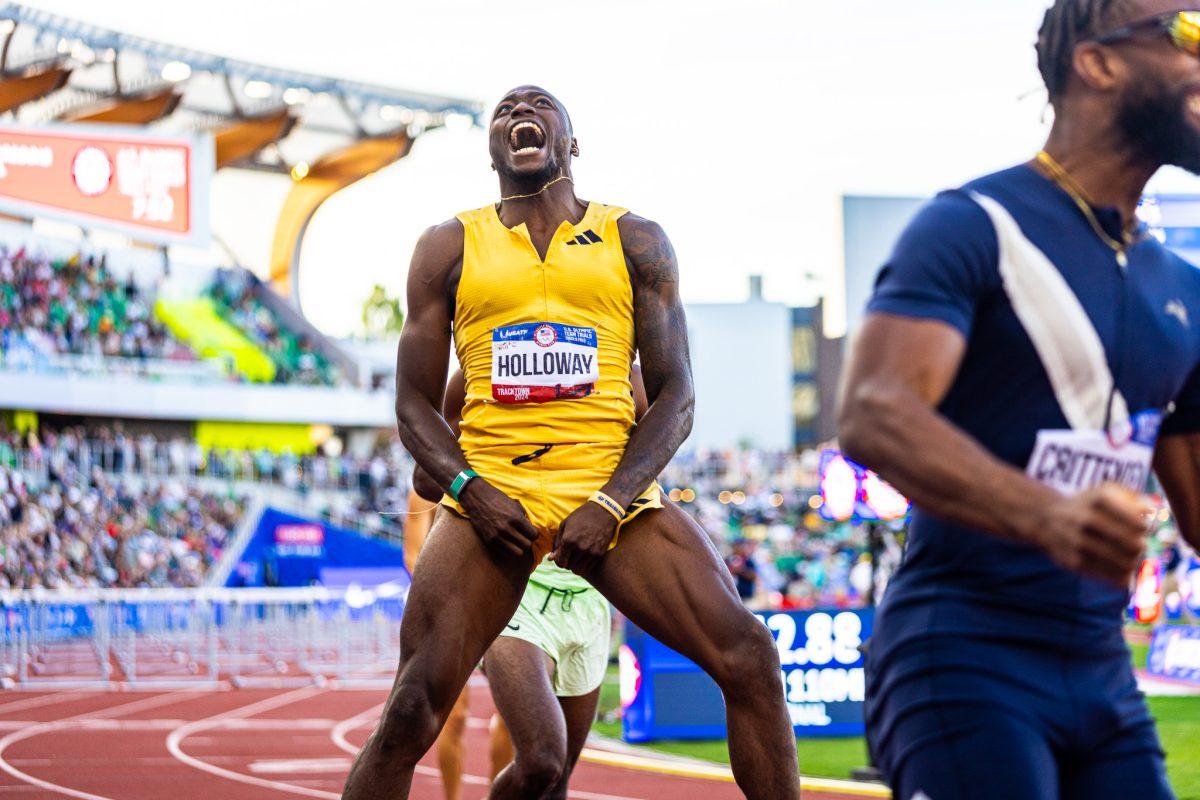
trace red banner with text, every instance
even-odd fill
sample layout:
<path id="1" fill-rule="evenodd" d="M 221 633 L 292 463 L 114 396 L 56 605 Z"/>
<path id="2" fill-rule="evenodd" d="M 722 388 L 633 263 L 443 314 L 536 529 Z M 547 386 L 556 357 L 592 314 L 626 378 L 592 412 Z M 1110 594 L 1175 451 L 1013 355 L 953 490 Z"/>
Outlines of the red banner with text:
<path id="1" fill-rule="evenodd" d="M 66 126 L 32 127 L 0 125 L 0 209 L 25 217 L 48 216 L 65 219 L 87 228 L 93 225 L 117 229 L 136 239 L 163 243 L 178 242 L 204 244 L 208 238 L 208 187 L 213 168 L 212 139 L 207 137 L 151 135 L 135 128 L 111 126 Z"/>

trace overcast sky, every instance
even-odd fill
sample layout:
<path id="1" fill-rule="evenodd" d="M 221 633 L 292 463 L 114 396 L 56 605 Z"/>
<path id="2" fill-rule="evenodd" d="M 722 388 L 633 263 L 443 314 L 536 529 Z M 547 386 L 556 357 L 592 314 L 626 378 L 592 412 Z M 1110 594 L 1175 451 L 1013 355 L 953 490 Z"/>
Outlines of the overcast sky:
<path id="1" fill-rule="evenodd" d="M 192 0 L 36 0 L 32 5 L 156 39 L 233 57 L 400 87 L 465 96 L 491 104 L 511 85 L 537 82 L 558 95 L 571 111 L 582 153 L 574 168 L 579 196 L 625 206 L 664 224 L 679 253 L 685 301 L 725 301 L 745 298 L 748 274 L 764 274 L 767 298 L 797 304 L 840 292 L 842 194 L 923 195 L 1029 158 L 1045 138 L 1044 101 L 1031 44 L 1048 0 L 832 0 L 643 1 L 627 0 L 444 0 L 421 2 L 377 0 Z M 336 196 L 320 210 L 310 227 L 302 259 L 301 297 L 305 312 L 328 333 L 345 333 L 357 326 L 361 301 L 375 282 L 401 292 L 412 246 L 424 227 L 498 198 L 482 130 L 436 131 L 419 139 L 410 157 Z M 256 271 L 265 269 L 274 217 L 287 180 L 222 174 L 214 185 L 214 229 Z M 1195 178 L 1164 172 L 1151 187 L 1158 191 L 1199 191 Z"/>

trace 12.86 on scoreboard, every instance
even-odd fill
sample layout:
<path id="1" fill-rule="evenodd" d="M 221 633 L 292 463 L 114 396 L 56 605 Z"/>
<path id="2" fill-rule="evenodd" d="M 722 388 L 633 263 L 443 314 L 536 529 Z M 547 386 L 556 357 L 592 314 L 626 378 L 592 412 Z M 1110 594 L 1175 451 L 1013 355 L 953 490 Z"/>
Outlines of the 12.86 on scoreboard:
<path id="1" fill-rule="evenodd" d="M 862 610 L 757 613 L 758 617 L 772 633 L 779 655 L 784 693 L 793 725 L 800 735 L 856 735 L 862 733 L 865 677 L 861 646 L 870 635 L 874 611 Z"/>

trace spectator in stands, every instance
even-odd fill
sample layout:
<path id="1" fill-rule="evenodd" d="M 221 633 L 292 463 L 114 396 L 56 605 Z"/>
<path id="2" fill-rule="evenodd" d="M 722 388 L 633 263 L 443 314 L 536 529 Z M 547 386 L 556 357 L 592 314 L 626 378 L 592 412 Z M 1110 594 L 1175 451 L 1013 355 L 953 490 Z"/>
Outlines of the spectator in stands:
<path id="1" fill-rule="evenodd" d="M 738 594 L 744 603 L 749 603 L 753 601 L 756 595 L 759 581 L 759 569 L 753 555 L 754 543 L 743 539 L 733 542 L 733 551 L 726 560 L 726 564 L 734 578 Z"/>

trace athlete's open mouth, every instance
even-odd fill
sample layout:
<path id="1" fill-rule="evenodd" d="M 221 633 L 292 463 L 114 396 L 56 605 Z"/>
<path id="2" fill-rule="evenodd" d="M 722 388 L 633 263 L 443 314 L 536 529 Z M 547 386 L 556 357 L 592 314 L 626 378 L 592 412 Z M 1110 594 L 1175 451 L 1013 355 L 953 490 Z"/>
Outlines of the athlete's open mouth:
<path id="1" fill-rule="evenodd" d="M 510 129 L 509 138 L 510 147 L 513 153 L 520 155 L 525 154 L 532 154 L 538 152 L 545 142 L 545 133 L 537 123 L 530 121 L 522 121 L 517 123 Z"/>

